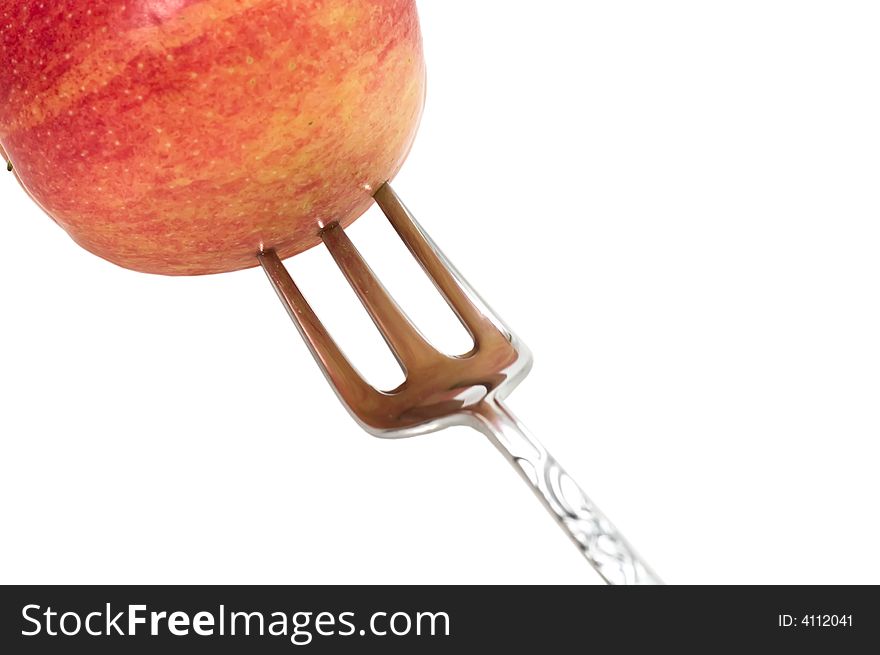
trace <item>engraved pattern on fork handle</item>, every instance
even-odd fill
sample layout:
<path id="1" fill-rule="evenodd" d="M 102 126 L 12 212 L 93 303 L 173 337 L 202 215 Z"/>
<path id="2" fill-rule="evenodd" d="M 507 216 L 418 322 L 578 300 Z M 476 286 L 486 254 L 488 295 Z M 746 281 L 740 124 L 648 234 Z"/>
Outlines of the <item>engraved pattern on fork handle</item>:
<path id="1" fill-rule="evenodd" d="M 639 557 L 624 538 L 552 456 L 499 400 L 490 397 L 473 410 L 474 427 L 485 434 L 527 482 L 557 522 L 569 536 L 590 564 L 609 585 L 657 585 L 663 583 Z"/>

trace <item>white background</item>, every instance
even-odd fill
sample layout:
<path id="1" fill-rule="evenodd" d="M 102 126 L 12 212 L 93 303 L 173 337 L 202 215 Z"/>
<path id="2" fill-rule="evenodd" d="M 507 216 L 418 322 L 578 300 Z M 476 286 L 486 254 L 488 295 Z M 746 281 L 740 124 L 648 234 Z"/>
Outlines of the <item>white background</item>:
<path id="1" fill-rule="evenodd" d="M 420 138 L 395 186 L 446 252 L 537 355 L 535 370 L 510 404 L 668 582 L 680 583 L 880 583 L 877 458 L 880 453 L 880 308 L 880 155 L 880 8 L 872 2 L 420 1 L 430 76 L 429 98 Z M 408 441 L 382 442 L 361 432 L 337 403 L 259 270 L 189 280 L 148 276 L 119 269 L 80 250 L 31 204 L 10 175 L 0 177 L 0 461 L 0 581 L 25 583 L 596 583 L 597 578 L 500 456 L 479 435 L 460 429 Z M 360 366 L 380 382 L 394 379 L 388 356 L 325 253 L 317 250 L 291 261 L 291 270 Z M 381 217 L 371 213 L 350 231 L 367 256 L 429 334 L 446 344 L 458 343 L 449 318 Z"/>

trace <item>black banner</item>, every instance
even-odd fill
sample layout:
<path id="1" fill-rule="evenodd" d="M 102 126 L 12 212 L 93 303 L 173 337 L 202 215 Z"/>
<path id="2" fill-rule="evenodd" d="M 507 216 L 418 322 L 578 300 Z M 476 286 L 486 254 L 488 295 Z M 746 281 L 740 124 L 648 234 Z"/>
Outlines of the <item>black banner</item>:
<path id="1" fill-rule="evenodd" d="M 876 639 L 880 603 L 876 587 L 482 587 L 105 587 L 4 587 L 0 593 L 0 653 L 105 653 L 154 652 L 339 653 L 378 649 L 391 653 L 451 652 L 460 648 L 510 648 L 514 652 L 543 652 L 551 648 L 573 648 L 582 653 L 597 648 L 638 649 L 652 644 L 659 649 L 714 651 L 719 647 L 769 650 L 817 647 L 843 653 Z"/>

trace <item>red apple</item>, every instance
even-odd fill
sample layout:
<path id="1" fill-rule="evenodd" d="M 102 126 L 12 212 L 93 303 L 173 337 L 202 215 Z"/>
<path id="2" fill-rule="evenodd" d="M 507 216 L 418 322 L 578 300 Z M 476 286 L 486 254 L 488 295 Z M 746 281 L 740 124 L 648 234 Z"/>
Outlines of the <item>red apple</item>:
<path id="1" fill-rule="evenodd" d="M 259 249 L 273 247 L 284 258 L 317 244 L 320 226 L 331 221 L 349 224 L 370 206 L 372 190 L 398 172 L 414 138 L 424 99 L 424 64 L 415 0 L 31 0 L 1 0 L 0 19 L 0 144 L 27 192 L 84 248 L 121 266 L 147 272 L 178 275 L 215 273 L 254 266 Z"/>

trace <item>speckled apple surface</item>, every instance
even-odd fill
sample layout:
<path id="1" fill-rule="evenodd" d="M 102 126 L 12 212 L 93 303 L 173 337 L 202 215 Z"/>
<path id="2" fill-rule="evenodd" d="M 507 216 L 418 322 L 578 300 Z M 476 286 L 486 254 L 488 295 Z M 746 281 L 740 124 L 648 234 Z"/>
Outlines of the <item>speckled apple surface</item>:
<path id="1" fill-rule="evenodd" d="M 209 274 L 254 266 L 259 249 L 273 247 L 285 258 L 317 244 L 320 225 L 334 221 L 348 224 L 369 208 L 373 189 L 396 174 L 412 145 L 423 105 L 426 78 L 415 0 L 0 0 L 0 143 L 25 189 L 80 246 L 121 266 L 147 272 L 173 275 Z"/>

